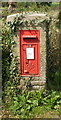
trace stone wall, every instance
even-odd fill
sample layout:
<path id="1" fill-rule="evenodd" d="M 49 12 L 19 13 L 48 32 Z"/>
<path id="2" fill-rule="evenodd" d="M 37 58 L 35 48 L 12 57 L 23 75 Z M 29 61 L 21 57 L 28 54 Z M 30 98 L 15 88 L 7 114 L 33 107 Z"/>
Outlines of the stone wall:
<path id="1" fill-rule="evenodd" d="M 59 41 L 60 37 L 60 33 L 59 29 L 57 25 L 59 24 L 59 17 L 58 19 L 59 12 L 55 12 L 55 13 L 54 15 L 54 10 L 51 15 L 47 15 L 43 13 L 35 13 L 37 12 L 33 13 L 34 12 L 27 13 L 23 12 L 22 14 L 20 13 L 15 14 L 7 16 L 7 22 L 11 21 L 12 23 L 16 17 L 18 18 L 19 16 L 20 20 L 19 18 L 20 22 L 20 25 L 18 27 L 17 36 L 16 38 L 14 34 L 14 39 L 16 43 L 16 45 L 14 49 L 14 55 L 18 57 L 19 63 L 20 61 L 20 43 L 19 45 L 20 40 L 19 35 L 19 30 L 31 30 L 36 29 L 40 30 L 40 77 L 34 77 L 32 81 L 31 80 L 32 85 L 32 89 L 39 89 L 44 86 L 48 84 L 49 84 L 50 89 L 53 89 L 56 84 L 55 77 L 55 73 L 59 70 L 60 64 L 60 46 Z M 22 81 L 25 85 L 25 82 L 29 77 L 22 77 L 20 81 L 20 85 L 22 85 Z M 20 71 L 20 67 L 18 64 L 19 68 L 19 73 Z M 24 80 L 24 82 L 22 79 L 24 79 L 25 78 L 26 80 Z M 22 15 L 22 19 L 21 17 Z M 21 64 L 20 62 L 19 64 Z"/>
<path id="2" fill-rule="evenodd" d="M 33 30 L 33 29 L 36 30 L 34 29 L 40 30 L 40 77 L 34 77 L 32 81 L 31 80 L 32 89 L 40 89 L 45 86 L 46 80 L 46 25 L 45 20 L 49 18 L 45 15 L 47 14 L 41 14 L 37 13 L 39 14 L 34 13 L 32 14 L 24 14 L 24 16 L 22 20 L 23 21 L 21 25 L 20 27 L 19 25 L 18 31 L 18 33 L 20 29 L 21 30 L 30 30 L 28 29 Z M 15 48 L 14 49 L 14 55 L 18 57 L 19 63 L 19 73 L 20 71 L 20 63 L 21 65 L 20 60 L 20 56 L 21 58 L 20 53 L 20 38 L 19 33 L 18 34 L 17 32 L 17 37 L 14 36 L 14 37 L 16 44 Z M 17 14 L 9 16 L 7 18 L 7 23 L 9 21 L 13 22 L 13 21 L 16 16 L 17 15 L 18 18 L 18 16 L 21 17 L 21 13 L 20 15 L 18 14 Z M 23 77 L 21 78 L 25 78 L 25 80 L 29 79 L 29 77 Z M 20 79 L 20 84 L 22 84 L 22 83 Z"/>

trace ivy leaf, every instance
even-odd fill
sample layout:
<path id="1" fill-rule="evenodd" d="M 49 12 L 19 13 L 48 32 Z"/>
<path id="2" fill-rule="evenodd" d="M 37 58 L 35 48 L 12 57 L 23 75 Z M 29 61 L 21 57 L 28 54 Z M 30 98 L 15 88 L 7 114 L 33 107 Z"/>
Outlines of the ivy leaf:
<path id="1" fill-rule="evenodd" d="M 27 103 L 32 103 L 32 101 L 31 100 L 27 100 Z"/>
<path id="2" fill-rule="evenodd" d="M 33 100 L 33 105 L 38 106 L 38 98 L 37 100 Z"/>
<path id="3" fill-rule="evenodd" d="M 27 110 L 30 110 L 31 106 L 29 105 L 28 104 Z"/>

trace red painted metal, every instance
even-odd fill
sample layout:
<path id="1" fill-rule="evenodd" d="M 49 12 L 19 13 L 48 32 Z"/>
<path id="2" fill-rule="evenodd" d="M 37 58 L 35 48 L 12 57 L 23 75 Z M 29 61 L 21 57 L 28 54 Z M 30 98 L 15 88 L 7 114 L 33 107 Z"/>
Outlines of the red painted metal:
<path id="1" fill-rule="evenodd" d="M 28 76 L 32 75 L 36 76 L 40 76 L 40 31 L 38 30 L 20 30 L 20 75 L 23 76 Z"/>

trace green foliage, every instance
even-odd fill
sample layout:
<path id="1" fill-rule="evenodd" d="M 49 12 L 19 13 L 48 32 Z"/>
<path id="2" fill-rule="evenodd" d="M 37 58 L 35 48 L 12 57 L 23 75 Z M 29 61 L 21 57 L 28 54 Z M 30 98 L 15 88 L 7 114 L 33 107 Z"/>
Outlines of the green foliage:
<path id="1" fill-rule="evenodd" d="M 14 31 L 10 28 L 12 27 L 8 26 L 5 22 L 4 25 L 4 27 L 2 29 L 2 78 L 3 92 L 3 96 L 6 98 L 2 100 L 6 101 L 4 102 L 11 101 L 12 97 L 12 96 L 16 95 L 16 91 L 19 91 L 17 89 L 17 85 L 19 81 L 19 76 L 18 65 L 18 61 L 16 57 L 14 57 L 13 51 L 14 45 L 15 47 L 15 42 L 13 38 L 14 34 L 13 35 Z"/>
<path id="2" fill-rule="evenodd" d="M 12 10 L 12 13 L 23 12 L 24 12 L 33 11 L 31 12 L 37 11 L 48 12 L 49 10 L 53 10 L 57 9 L 57 7 L 59 4 L 59 2 L 16 2 L 12 4 L 12 8 L 13 6 L 15 8 L 13 12 Z M 8 2 L 2 2 L 2 7 L 4 7 L 2 8 L 7 7 L 7 11 L 8 10 L 8 6 L 9 6 Z M 4 11 L 3 9 L 2 14 L 3 12 L 2 16 L 4 17 L 8 16 L 6 15 L 9 14 L 9 10 L 8 13 L 5 9 Z"/>
<path id="3" fill-rule="evenodd" d="M 57 110 L 60 109 L 61 109 L 61 92 L 57 93 L 59 92 L 53 91 L 46 91 L 43 89 L 40 91 L 32 91 L 34 92 L 27 91 L 21 95 L 19 93 L 17 96 L 13 96 L 12 101 L 9 105 L 8 109 L 10 110 L 8 111 L 12 111 L 10 112 L 17 116 L 21 118 L 31 118 L 33 115 L 34 110 L 39 107 L 41 109 L 46 108 L 47 111 L 53 109 Z"/>
<path id="4" fill-rule="evenodd" d="M 50 108 L 54 109 L 59 108 L 59 105 L 61 105 L 60 103 L 61 101 L 61 92 L 57 93 L 59 92 L 55 91 L 51 90 L 53 91 L 48 92 L 46 96 L 45 94 L 42 102 L 42 103 L 49 106 Z"/>
<path id="5" fill-rule="evenodd" d="M 2 7 L 8 7 L 8 2 L 2 2 Z"/>
<path id="6" fill-rule="evenodd" d="M 8 10 L 8 8 L 6 7 L 2 7 L 2 18 L 7 18 L 7 15 L 9 15 Z"/>
<path id="7" fill-rule="evenodd" d="M 14 22 L 6 24 L 5 22 L 3 29 L 2 27 L 2 73 L 3 71 L 2 75 L 3 81 L 2 80 L 3 86 L 3 100 L 4 104 L 3 105 L 12 113 L 20 118 L 28 118 L 33 116 L 33 112 L 32 114 L 33 109 L 38 108 L 36 107 L 40 107 L 41 109 L 45 107 L 45 108 L 49 110 L 50 109 L 61 109 L 61 92 L 58 93 L 57 91 L 52 91 L 54 90 L 48 91 L 43 89 L 40 91 L 30 91 L 31 84 L 32 76 L 30 76 L 30 77 L 26 84 L 26 88 L 24 92 L 23 91 L 23 94 L 21 90 L 18 90 L 17 85 L 19 84 L 19 80 L 23 78 L 21 77 L 19 77 L 18 63 L 17 59 L 15 56 L 14 58 L 13 49 L 15 45 L 15 41 L 13 40 L 14 36 L 15 33 L 15 36 L 18 29 L 19 25 L 22 25 L 23 21 L 23 15 L 21 19 L 17 18 L 19 17 L 15 18 Z M 61 83 L 61 72 L 56 72 L 55 77 L 56 85 L 59 85 L 58 87 L 59 89 L 59 87 Z"/>
<path id="8" fill-rule="evenodd" d="M 58 21 L 56 23 L 56 27 L 61 30 L 61 11 L 59 12 Z"/>
<path id="9" fill-rule="evenodd" d="M 51 6 L 52 2 L 36 2 L 37 7 L 41 8 L 39 7 L 43 6 Z"/>
<path id="10" fill-rule="evenodd" d="M 51 5 L 51 2 L 47 3 L 49 2 L 18 2 L 16 5 L 17 11 L 23 12 L 23 11 L 27 12 L 25 11 L 47 11 Z"/>
<path id="11" fill-rule="evenodd" d="M 54 80 L 57 87 L 57 90 L 61 90 L 61 71 L 57 71 L 55 74 L 55 76 Z"/>
<path id="12" fill-rule="evenodd" d="M 15 18 L 13 22 L 9 22 L 7 23 L 11 30 L 13 37 L 15 35 L 16 36 L 19 29 L 19 26 L 22 26 L 24 23 L 23 19 L 24 17 L 25 16 L 21 15 L 21 18 L 17 16 Z"/>
<path id="13" fill-rule="evenodd" d="M 48 80 L 47 86 L 49 87 L 46 89 L 51 89 L 59 91 L 61 90 L 61 70 L 59 70 L 54 73 L 51 72 L 49 78 L 50 76 L 50 80 Z M 53 82 L 51 78 L 51 77 L 53 77 Z"/>
<path id="14" fill-rule="evenodd" d="M 32 93 L 28 93 L 28 96 L 25 95 L 27 94 L 19 95 L 16 97 L 14 97 L 14 102 L 13 106 L 11 106 L 8 108 L 12 111 L 13 109 L 14 111 L 13 110 L 14 114 L 15 114 L 18 115 L 16 114 L 21 115 L 21 117 L 28 117 L 30 113 L 30 111 L 31 111 L 33 107 L 38 106 L 38 100 L 36 99 L 33 100 L 32 97 L 30 100 L 31 94 Z"/>
<path id="15" fill-rule="evenodd" d="M 59 43 L 60 35 L 59 37 L 60 32 L 58 28 L 60 27 L 56 26 L 58 22 L 58 24 L 60 24 L 60 20 L 56 19 L 59 17 L 59 13 L 53 21 L 51 17 L 50 20 L 50 22 L 47 21 L 47 22 L 46 26 L 47 24 L 46 29 L 47 27 L 46 35 L 47 43 L 46 41 L 47 48 L 46 46 L 47 50 L 47 58 L 46 56 L 47 60 L 47 81 L 48 89 L 59 90 L 57 91 L 61 90 L 61 70 L 58 69 L 61 69 L 60 66 L 60 48 Z"/>
<path id="16" fill-rule="evenodd" d="M 32 109 L 38 106 L 40 97 L 41 97 L 41 93 L 43 93 L 41 91 L 39 92 L 36 91 L 32 92 L 27 91 L 21 95 L 20 94 L 16 96 L 13 97 L 13 103 L 12 101 L 9 105 L 9 110 L 15 114 L 13 115 L 17 115 L 18 116 L 19 114 L 19 117 L 24 118 L 25 117 L 26 118 L 31 117 L 31 113 Z M 7 105 L 7 104 L 6 103 L 6 105 Z"/>
<path id="17" fill-rule="evenodd" d="M 6 28 L 6 24 L 5 26 L 2 30 L 3 34 L 2 32 L 2 67 L 3 77 L 3 81 L 7 81 L 9 77 L 9 73 L 10 75 L 9 71 L 11 59 L 11 52 L 12 54 L 11 44 L 13 36 L 12 36 L 10 28 L 9 30 L 7 26 Z"/>

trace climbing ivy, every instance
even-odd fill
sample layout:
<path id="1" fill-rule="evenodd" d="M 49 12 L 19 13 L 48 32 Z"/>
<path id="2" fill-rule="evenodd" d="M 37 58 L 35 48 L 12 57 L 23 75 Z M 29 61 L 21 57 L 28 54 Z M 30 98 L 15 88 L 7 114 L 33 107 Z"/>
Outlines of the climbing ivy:
<path id="1" fill-rule="evenodd" d="M 38 22 L 38 19 L 34 20 L 24 21 L 24 16 L 21 16 L 21 18 L 18 17 L 17 16 L 13 22 L 4 23 L 3 21 L 2 36 L 2 76 L 3 92 L 3 106 L 5 106 L 6 111 L 7 109 L 12 113 L 20 118 L 25 118 L 23 117 L 27 118 L 32 116 L 33 115 L 32 111 L 34 107 L 35 108 L 39 106 L 42 107 L 42 106 L 46 106 L 47 110 L 49 106 L 50 109 L 61 109 L 61 92 L 58 93 L 57 91 L 49 91 L 45 89 L 43 89 L 40 91 L 33 91 L 31 92 L 30 90 L 32 77 L 31 75 L 28 81 L 27 79 L 26 86 L 26 87 L 24 91 L 22 92 L 23 91 L 16 86 L 18 86 L 20 81 L 23 78 L 19 76 L 18 62 L 17 57 L 14 56 L 13 52 L 14 46 L 15 48 L 14 33 L 16 36 L 19 29 L 19 26 L 23 26 L 22 27 L 26 25 L 26 26 L 30 24 L 31 22 L 32 26 L 35 22 L 36 23 L 35 21 L 37 21 L 39 25 L 41 25 L 41 22 Z M 56 81 L 59 86 L 61 82 L 60 83 L 61 73 L 57 72 L 56 71 L 55 77 L 55 81 Z M 37 25 L 35 24 L 34 28 Z M 49 22 L 48 20 L 47 24 Z M 24 80 L 25 82 L 25 77 Z"/>

